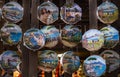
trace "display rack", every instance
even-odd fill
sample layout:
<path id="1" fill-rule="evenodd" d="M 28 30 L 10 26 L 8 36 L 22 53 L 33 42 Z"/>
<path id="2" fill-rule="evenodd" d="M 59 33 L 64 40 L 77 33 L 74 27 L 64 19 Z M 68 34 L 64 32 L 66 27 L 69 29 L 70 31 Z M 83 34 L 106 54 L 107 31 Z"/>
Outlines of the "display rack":
<path id="1" fill-rule="evenodd" d="M 89 29 L 92 28 L 100 29 L 105 25 L 98 21 L 96 14 L 96 11 L 98 4 L 102 2 L 102 0 L 75 0 L 75 2 L 81 6 L 83 11 L 83 16 L 81 21 L 76 24 L 74 25 L 76 25 L 81 29 L 82 33 L 83 33 Z M 22 21 L 17 24 L 21 24 L 21 27 L 23 31 L 23 33 L 28 29 L 33 27 L 34 26 L 38 28 L 42 28 L 41 27 L 46 25 L 44 24 L 37 19 L 37 6 L 43 2 L 43 0 L 18 0 L 19 3 L 23 6 L 24 10 L 24 16 Z M 20 45 L 20 46 L 22 53 L 22 77 L 37 77 L 38 69 L 37 70 L 38 62 L 37 55 L 37 51 L 34 52 L 28 49 L 24 46 L 23 45 L 22 41 Z M 83 60 L 90 55 L 90 52 L 86 50 L 83 48 L 82 47 L 81 43 L 76 47 L 71 49 L 71 50 L 73 50 L 80 56 L 81 60 Z M 70 48 L 63 46 L 62 43 L 59 42 L 59 44 L 51 50 L 55 50 L 58 54 L 65 52 L 66 50 L 70 50 L 70 49 Z M 0 40 L 0 53 L 2 53 L 2 51 L 9 50 L 16 50 L 17 52 L 17 48 L 16 46 L 12 46 L 4 45 Z M 61 19 L 60 21 L 60 17 L 59 15 L 59 20 L 52 24 L 54 25 L 60 30 L 62 28 L 66 25 Z M 120 73 L 120 68 L 116 70 L 117 71 L 110 73 L 112 74 L 108 74 L 106 73 L 104 77 L 117 77 L 118 73 Z M 52 0 L 59 8 L 65 3 L 65 0 Z M 114 27 L 120 31 L 120 17 L 116 22 L 112 24 Z M 120 54 L 120 43 L 112 50 L 114 50 Z M 113 1 L 119 8 L 120 6 L 120 1 L 114 0 L 110 0 Z M 45 77 L 52 77 L 52 72 L 48 73 L 45 73 Z M 97 53 L 91 53 L 93 54 L 97 54 L 101 53 L 101 52 L 106 49 L 101 48 Z M 5 21 L 3 20 L 1 20 L 0 23 L 0 28 L 2 27 Z M 3 4 L 9 1 L 7 0 L 0 0 L 0 2 L 3 2 Z M 72 75 L 66 74 L 65 73 L 65 77 L 72 77 Z M 43 48 L 40 50 L 49 49 L 47 48 Z M 120 8 L 119 9 L 120 11 Z"/>

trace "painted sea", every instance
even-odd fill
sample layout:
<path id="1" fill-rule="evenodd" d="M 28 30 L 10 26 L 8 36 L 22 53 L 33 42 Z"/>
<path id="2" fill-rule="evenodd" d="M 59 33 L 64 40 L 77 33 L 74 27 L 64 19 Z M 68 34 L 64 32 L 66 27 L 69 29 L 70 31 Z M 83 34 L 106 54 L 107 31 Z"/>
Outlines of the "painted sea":
<path id="1" fill-rule="evenodd" d="M 11 70 L 13 70 L 11 71 L 16 70 L 17 65 L 21 62 L 20 57 L 17 53 L 17 52 L 10 50 L 6 50 L 8 51 L 4 51 L 1 55 L 1 67 L 6 71 Z"/>
<path id="2" fill-rule="evenodd" d="M 73 25 L 67 25 L 62 29 L 61 34 L 61 40 L 63 44 L 64 45 L 68 47 L 73 47 L 77 46 L 80 42 L 82 37 L 82 34 L 79 28 Z"/>
<path id="3" fill-rule="evenodd" d="M 100 49 L 104 44 L 104 38 L 103 33 L 96 29 L 91 29 L 89 30 L 83 34 L 82 39 L 82 46 L 89 51 L 96 51 Z"/>
<path id="4" fill-rule="evenodd" d="M 82 16 L 82 11 L 81 7 L 77 4 L 76 3 L 70 4 L 69 3 L 67 4 L 66 5 L 67 1 L 65 4 L 65 5 L 62 6 L 60 12 L 61 20 L 62 20 L 67 24 L 74 24 L 80 21 Z"/>
<path id="5" fill-rule="evenodd" d="M 39 29 L 35 28 L 30 28 L 32 29 L 28 29 L 24 34 L 23 38 L 24 46 L 26 46 L 28 49 L 36 51 L 35 50 L 41 49 L 44 45 L 45 43 L 45 39 L 44 35 Z"/>
<path id="6" fill-rule="evenodd" d="M 38 54 L 38 62 L 40 69 L 44 71 L 49 72 L 53 70 L 57 67 L 58 63 L 58 58 L 56 52 L 55 52 L 51 50 L 46 50 L 42 51 L 39 51 Z"/>
<path id="7" fill-rule="evenodd" d="M 119 13 L 118 8 L 116 5 L 111 2 L 107 0 L 107 1 L 104 2 L 98 6 L 97 11 L 97 16 L 99 20 L 103 23 L 108 24 L 110 24 L 116 21 L 118 18 Z"/>
<path id="8" fill-rule="evenodd" d="M 51 25 L 52 26 L 44 26 L 41 30 L 44 34 L 46 39 L 45 46 L 45 47 L 49 47 L 50 48 L 55 47 L 58 43 L 59 38 L 60 36 L 60 32 L 59 31 L 55 26 Z"/>
<path id="9" fill-rule="evenodd" d="M 18 26 L 20 25 L 12 24 L 5 24 L 1 29 L 1 38 L 4 44 L 13 45 L 17 44 L 21 41 L 22 37 L 22 31 L 20 27 Z"/>
<path id="10" fill-rule="evenodd" d="M 70 74 L 71 74 L 77 71 L 80 65 L 80 61 L 79 56 L 75 55 L 73 51 L 68 51 L 64 53 L 61 59 L 61 64 L 63 68 L 64 71 Z"/>
<path id="11" fill-rule="evenodd" d="M 111 73 L 111 72 L 116 70 L 116 69 L 120 68 L 120 56 L 116 51 L 110 50 L 106 50 L 104 51 L 99 55 L 102 57 L 106 60 L 107 68 L 106 72 Z"/>
<path id="12" fill-rule="evenodd" d="M 101 57 L 96 55 L 91 55 L 93 56 L 90 56 L 85 60 L 83 65 L 84 67 L 85 74 L 88 76 L 91 76 L 98 77 L 104 74 L 106 69 L 106 64 L 105 60 Z"/>
<path id="13" fill-rule="evenodd" d="M 105 48 L 112 48 L 116 46 L 119 42 L 119 31 L 113 27 L 109 25 L 110 26 L 104 27 L 102 28 L 101 31 L 104 35 L 105 40 L 104 45 Z"/>
<path id="14" fill-rule="evenodd" d="M 3 7 L 2 10 L 2 14 L 5 20 L 7 20 L 9 22 L 16 23 L 22 20 L 23 16 L 23 8 L 19 3 L 11 1 L 11 2 L 6 3 Z"/>

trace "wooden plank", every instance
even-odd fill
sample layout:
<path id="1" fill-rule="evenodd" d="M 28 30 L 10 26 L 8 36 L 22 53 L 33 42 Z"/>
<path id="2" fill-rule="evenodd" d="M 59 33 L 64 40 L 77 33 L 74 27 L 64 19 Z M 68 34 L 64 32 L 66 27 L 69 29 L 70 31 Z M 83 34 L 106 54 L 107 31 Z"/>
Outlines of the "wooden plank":
<path id="1" fill-rule="evenodd" d="M 3 52 L 4 48 L 3 42 L 0 40 L 0 54 Z M 3 21 L 1 16 L 0 21 L 0 30 L 2 28 L 4 24 L 4 19 Z M 5 2 L 5 0 L 0 0 L 0 8 L 2 8 L 2 7 Z M 0 34 L 0 36 L 1 36 L 1 35 Z M 0 39 L 1 39 L 1 38 L 0 37 Z"/>
<path id="2" fill-rule="evenodd" d="M 37 51 L 33 52 L 35 51 L 30 51 L 29 54 L 29 77 L 37 77 L 37 71 L 38 73 L 37 68 L 38 64 Z M 39 4 L 39 0 L 32 0 L 31 7 L 31 27 L 39 28 L 39 20 L 37 18 L 37 7 Z"/>
<path id="3" fill-rule="evenodd" d="M 29 54 L 29 77 L 37 77 L 37 73 L 38 73 L 37 69 L 38 63 L 37 56 L 37 52 L 30 51 Z"/>
<path id="4" fill-rule="evenodd" d="M 23 47 L 23 43 L 21 44 L 22 56 L 22 77 L 30 77 L 29 74 L 29 53 L 30 49 L 29 51 L 24 45 Z M 21 27 L 22 27 L 24 33 L 27 29 L 31 28 L 30 27 L 30 8 L 31 0 L 22 0 L 23 2 L 24 11 L 23 22 L 22 20 L 23 23 Z"/>
<path id="5" fill-rule="evenodd" d="M 96 13 L 97 7 L 97 0 L 89 0 L 89 29 L 97 29 L 98 28 L 97 24 L 98 26 L 97 21 L 97 17 Z M 90 52 L 91 55 L 99 53 L 97 52 Z"/>
<path id="6" fill-rule="evenodd" d="M 89 20 L 90 24 L 89 22 L 89 28 L 91 29 L 95 29 L 96 28 L 97 29 L 98 28 L 97 23 L 97 17 L 96 13 L 97 7 L 97 0 L 89 0 Z"/>
<path id="7" fill-rule="evenodd" d="M 34 27 L 39 28 L 39 20 L 37 18 L 37 6 L 39 6 L 39 0 L 32 0 L 32 1 L 31 5 L 32 3 L 31 8 L 31 27 Z"/>

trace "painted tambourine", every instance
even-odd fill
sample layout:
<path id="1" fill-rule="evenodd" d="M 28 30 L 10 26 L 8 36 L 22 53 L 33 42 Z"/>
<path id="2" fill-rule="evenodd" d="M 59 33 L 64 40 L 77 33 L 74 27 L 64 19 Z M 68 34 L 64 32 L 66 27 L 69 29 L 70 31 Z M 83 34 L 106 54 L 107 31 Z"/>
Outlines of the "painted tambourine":
<path id="1" fill-rule="evenodd" d="M 102 28 L 101 31 L 104 35 L 105 40 L 104 44 L 104 48 L 108 48 L 109 49 L 115 47 L 119 42 L 119 31 L 113 27 L 109 25 L 110 26 L 104 27 Z"/>
<path id="2" fill-rule="evenodd" d="M 8 71 L 13 71 L 17 70 L 17 65 L 21 62 L 20 57 L 17 53 L 17 52 L 9 50 L 5 51 L 1 54 L 1 66 L 3 70 Z"/>
<path id="3" fill-rule="evenodd" d="M 116 70 L 116 69 L 120 68 L 120 56 L 116 51 L 110 50 L 106 50 L 104 51 L 99 55 L 102 57 L 106 60 L 107 68 L 106 72 L 111 73 L 111 72 Z"/>
<path id="4" fill-rule="evenodd" d="M 22 31 L 20 27 L 18 26 L 20 25 L 7 23 L 1 28 L 0 35 L 1 33 L 1 40 L 2 40 L 4 44 L 12 45 L 16 45 L 17 44 L 21 41 L 22 37 Z"/>
<path id="5" fill-rule="evenodd" d="M 75 72 L 79 69 L 80 65 L 80 61 L 79 56 L 78 56 L 72 51 L 68 51 L 64 53 L 61 58 L 60 62 L 63 68 L 64 72 L 66 72 L 70 74 L 74 73 Z"/>
<path id="6" fill-rule="evenodd" d="M 59 38 L 60 34 L 58 29 L 56 27 L 52 26 L 44 26 L 41 30 L 44 34 L 46 39 L 45 46 L 46 47 L 50 48 L 55 47 L 58 43 Z"/>
<path id="7" fill-rule="evenodd" d="M 86 31 L 82 37 L 82 46 L 89 51 L 96 51 L 100 49 L 104 44 L 104 38 L 103 33 L 96 29 L 91 29 L 87 31 L 87 33 Z"/>
<path id="8" fill-rule="evenodd" d="M 99 5 L 97 9 L 97 16 L 99 20 L 103 23 L 108 24 L 110 24 L 117 20 L 119 15 L 118 7 L 114 4 L 111 2 L 107 0 L 106 1 Z"/>
<path id="9" fill-rule="evenodd" d="M 39 51 L 38 56 L 38 64 L 40 69 L 46 72 L 50 72 L 56 68 L 58 64 L 58 58 L 56 52 L 55 52 L 51 50 L 45 50 L 43 51 Z"/>
<path id="10" fill-rule="evenodd" d="M 44 45 L 45 43 L 45 38 L 43 32 L 42 33 L 39 29 L 35 28 L 30 28 L 32 29 L 29 29 L 24 33 L 23 38 L 24 46 L 25 46 L 29 49 L 34 51 L 37 50 L 41 49 Z"/>
<path id="11" fill-rule="evenodd" d="M 23 8 L 20 4 L 15 1 L 11 1 L 7 3 L 3 6 L 2 10 L 2 14 L 5 20 L 12 23 L 16 23 L 22 20 L 23 16 Z"/>
<path id="12" fill-rule="evenodd" d="M 22 62 L 19 62 L 17 66 L 16 65 L 17 71 L 20 71 L 18 72 L 22 73 L 22 69 L 21 71 L 22 67 Z"/>
<path id="13" fill-rule="evenodd" d="M 82 10 L 80 6 L 78 4 L 74 3 L 74 0 L 66 0 L 66 1 L 65 5 L 61 7 L 60 14 L 61 18 L 65 23 L 70 24 L 74 24 L 80 21 L 81 19 L 82 14 Z"/>
<path id="14" fill-rule="evenodd" d="M 97 55 L 91 55 L 93 56 L 89 56 L 84 62 L 83 65 L 84 71 L 87 76 L 94 77 L 99 77 L 105 73 L 106 68 L 106 64 L 105 60 L 101 57 Z"/>
<path id="15" fill-rule="evenodd" d="M 37 18 L 42 22 L 46 24 L 50 24 L 54 23 L 57 19 L 58 21 L 59 10 L 57 6 L 48 0 L 46 1 L 40 5 L 38 6 L 37 11 Z"/>
<path id="16" fill-rule="evenodd" d="M 82 34 L 79 28 L 78 28 L 73 25 L 68 25 L 64 27 L 61 32 L 61 40 L 63 44 L 64 45 L 71 48 L 76 46 L 80 43 L 82 36 Z"/>

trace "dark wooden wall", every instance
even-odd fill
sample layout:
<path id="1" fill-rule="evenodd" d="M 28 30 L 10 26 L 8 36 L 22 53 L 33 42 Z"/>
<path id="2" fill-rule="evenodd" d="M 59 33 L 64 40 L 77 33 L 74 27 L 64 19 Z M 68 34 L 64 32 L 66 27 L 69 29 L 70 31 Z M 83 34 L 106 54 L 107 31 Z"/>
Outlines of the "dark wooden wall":
<path id="1" fill-rule="evenodd" d="M 74 0 L 75 2 L 81 6 L 83 13 L 82 20 L 74 25 L 78 26 L 81 29 L 82 33 L 83 33 L 89 29 L 92 28 L 97 28 L 99 29 L 105 26 L 107 26 L 96 19 L 95 12 L 96 6 L 97 6 L 102 3 L 102 0 Z M 37 6 L 43 2 L 45 1 L 43 0 L 18 0 L 19 3 L 23 6 L 25 10 L 24 11 L 24 16 L 22 21 L 16 24 L 21 24 L 21 28 L 23 29 L 23 33 L 24 32 L 28 29 L 36 25 L 36 27 L 40 28 L 46 25 L 37 20 L 36 10 Z M 22 63 L 23 61 L 22 68 L 22 77 L 37 77 L 37 52 L 33 52 L 24 47 L 21 42 L 20 47 L 22 51 Z M 83 48 L 82 47 L 81 43 L 76 47 L 71 49 L 67 47 L 63 46 L 59 41 L 59 44 L 55 47 L 51 49 L 54 50 L 59 54 L 60 53 L 62 53 L 68 50 L 73 50 L 80 56 L 81 60 L 83 60 L 90 55 L 90 52 Z M 16 46 L 12 46 L 4 45 L 0 40 L 0 53 L 1 53 L 6 50 L 16 50 L 17 52 L 17 44 Z M 59 29 L 63 28 L 66 24 L 59 18 L 59 21 L 58 19 L 55 23 L 51 24 L 54 25 Z M 112 74 L 108 74 L 106 73 L 104 77 L 117 77 L 118 73 L 120 73 L 120 68 L 110 73 Z M 65 0 L 52 0 L 52 2 L 56 4 L 59 7 L 63 6 L 63 5 L 65 2 Z M 116 22 L 115 21 L 112 25 L 117 29 L 120 31 L 120 15 L 119 18 Z M 118 6 L 120 12 L 120 1 L 118 0 L 111 0 L 112 2 Z M 116 47 L 111 50 L 114 50 L 120 54 L 120 42 Z M 2 27 L 5 22 L 3 19 L 0 22 L 0 28 Z M 105 49 L 101 48 L 96 54 L 98 54 L 105 50 Z M 53 73 L 45 73 L 46 77 L 51 77 L 50 75 Z M 0 0 L 0 1 L 4 1 L 6 3 L 10 0 Z M 65 73 L 66 77 L 71 77 L 70 75 L 66 74 Z M 44 48 L 40 50 L 48 49 L 49 48 Z M 89 2 L 92 1 L 94 2 Z M 92 17 L 92 21 L 91 19 Z"/>

